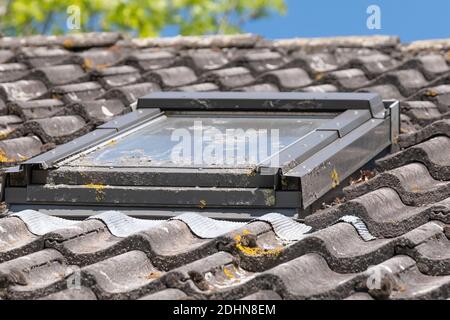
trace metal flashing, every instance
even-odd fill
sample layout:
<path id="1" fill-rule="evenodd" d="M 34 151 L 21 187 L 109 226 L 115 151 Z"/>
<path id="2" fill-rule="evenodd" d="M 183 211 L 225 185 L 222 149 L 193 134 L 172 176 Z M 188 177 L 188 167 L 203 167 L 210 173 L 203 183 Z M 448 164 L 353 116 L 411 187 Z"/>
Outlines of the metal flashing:
<path id="1" fill-rule="evenodd" d="M 245 223 L 239 222 L 223 221 L 210 219 L 196 213 L 188 212 L 170 219 L 171 220 L 178 220 L 184 222 L 190 229 L 194 234 L 201 238 L 206 239 L 212 239 L 220 236 L 227 233 L 235 230 L 245 225 Z"/>
<path id="2" fill-rule="evenodd" d="M 99 214 L 94 215 L 88 218 L 88 219 L 92 220 L 93 219 L 102 221 L 108 228 L 113 235 L 117 237 L 126 237 L 132 234 L 152 228 L 157 226 L 163 221 L 153 220 L 147 220 L 137 219 L 126 215 L 118 211 L 106 211 Z"/>
<path id="3" fill-rule="evenodd" d="M 25 210 L 10 215 L 10 217 L 15 217 L 21 219 L 26 225 L 29 231 L 34 234 L 40 236 L 54 231 L 60 229 L 66 228 L 71 228 L 79 222 L 75 221 L 46 215 L 34 210 Z"/>
<path id="4" fill-rule="evenodd" d="M 365 241 L 371 241 L 377 239 L 376 237 L 371 234 L 363 220 L 361 218 L 354 216 L 348 215 L 340 218 L 337 222 L 337 223 L 342 222 L 348 223 L 352 225 L 356 230 L 361 238 Z"/>
<path id="5" fill-rule="evenodd" d="M 312 227 L 302 223 L 297 222 L 290 218 L 285 216 L 278 213 L 270 213 L 254 220 L 257 221 L 264 221 L 270 224 L 274 230 L 275 234 L 280 238 L 285 241 L 297 241 L 302 239 L 308 233 L 312 230 Z"/>

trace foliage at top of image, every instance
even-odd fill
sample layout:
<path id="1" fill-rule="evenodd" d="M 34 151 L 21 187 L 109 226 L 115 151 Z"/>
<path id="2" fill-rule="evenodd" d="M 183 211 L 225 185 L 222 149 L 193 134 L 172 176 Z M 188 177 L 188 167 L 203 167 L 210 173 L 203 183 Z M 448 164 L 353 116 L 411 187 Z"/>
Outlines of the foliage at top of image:
<path id="1" fill-rule="evenodd" d="M 68 7 L 75 8 L 79 14 L 79 24 L 81 32 L 96 31 L 118 31 L 127 32 L 134 36 L 146 37 L 151 36 L 156 36 L 166 28 L 173 28 L 183 35 L 206 34 L 227 34 L 240 32 L 243 25 L 249 21 L 266 17 L 273 13 L 284 14 L 286 10 L 285 0 L 0 0 L 0 33 L 13 36 L 37 34 L 60 34 L 72 31 L 68 30 L 66 22 L 69 15 L 74 13 Z"/>

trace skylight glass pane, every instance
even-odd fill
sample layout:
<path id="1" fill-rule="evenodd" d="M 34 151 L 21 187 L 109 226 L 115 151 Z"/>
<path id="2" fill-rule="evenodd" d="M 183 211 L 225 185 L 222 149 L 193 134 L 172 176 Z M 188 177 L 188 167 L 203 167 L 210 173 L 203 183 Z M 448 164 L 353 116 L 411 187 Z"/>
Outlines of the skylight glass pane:
<path id="1" fill-rule="evenodd" d="M 162 116 L 156 119 L 134 131 L 107 143 L 93 151 L 84 155 L 71 163 L 76 166 L 151 167 L 159 166 L 164 167 L 248 167 L 256 164 L 276 153 L 310 132 L 335 115 L 326 115 L 316 116 L 297 114 L 284 115 L 276 114 L 201 114 L 173 114 Z"/>

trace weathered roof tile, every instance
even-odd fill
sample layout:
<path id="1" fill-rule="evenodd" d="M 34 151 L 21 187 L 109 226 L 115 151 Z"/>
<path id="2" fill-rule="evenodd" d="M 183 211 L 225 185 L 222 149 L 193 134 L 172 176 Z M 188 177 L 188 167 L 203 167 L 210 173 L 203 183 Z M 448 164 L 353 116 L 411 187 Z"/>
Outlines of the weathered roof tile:
<path id="1" fill-rule="evenodd" d="M 181 300 L 188 298 L 188 296 L 182 291 L 178 289 L 165 289 L 158 292 L 144 296 L 144 297 L 139 298 L 139 300 Z"/>
<path id="2" fill-rule="evenodd" d="M 261 84 L 257 84 L 248 86 L 241 87 L 234 90 L 234 91 L 249 92 L 277 92 L 280 90 L 278 86 L 276 84 L 270 83 L 259 83 Z"/>
<path id="3" fill-rule="evenodd" d="M 126 53 L 119 50 L 109 49 L 101 49 L 95 48 L 90 50 L 84 51 L 68 60 L 76 62 L 81 65 L 86 69 L 101 69 L 115 65 L 121 61 L 125 58 Z"/>
<path id="4" fill-rule="evenodd" d="M 15 115 L 3 115 L 5 116 L 0 116 L 0 139 L 5 139 L 3 138 L 10 137 L 11 139 L 11 133 L 15 132 L 18 127 L 22 124 L 22 119 L 19 117 Z"/>
<path id="5" fill-rule="evenodd" d="M 3 166 L 10 165 L 20 162 L 35 156 L 41 153 L 41 149 L 42 143 L 38 137 L 34 136 L 28 136 L 24 137 L 4 140 L 0 141 L 0 161 Z"/>
<path id="6" fill-rule="evenodd" d="M 0 64 L 0 82 L 9 82 L 18 80 L 22 78 L 29 73 L 29 70 L 27 66 L 23 64 L 19 63 L 9 63 L 7 64 Z"/>
<path id="7" fill-rule="evenodd" d="M 23 255 L 26 255 L 33 252 L 41 250 L 44 248 L 44 239 L 37 236 L 31 233 L 26 226 L 20 219 L 14 217 L 2 219 L 0 222 L 1 229 L 6 231 L 0 234 L 0 263 L 11 260 Z"/>
<path id="8" fill-rule="evenodd" d="M 274 47 L 290 49 L 310 47 L 328 48 L 335 47 L 346 47 L 351 48 L 355 47 L 362 48 L 375 48 L 396 47 L 400 42 L 400 38 L 393 36 L 341 36 L 343 37 L 321 38 L 302 38 L 279 40 L 273 42 Z"/>
<path id="9" fill-rule="evenodd" d="M 9 113 L 19 115 L 23 120 L 27 120 L 40 119 L 50 117 L 64 112 L 64 103 L 59 100 L 55 99 L 41 99 L 43 100 L 20 101 L 12 102 L 8 104 Z"/>
<path id="10" fill-rule="evenodd" d="M 429 101 L 409 101 L 407 102 L 403 102 L 401 106 L 402 110 L 405 114 L 409 115 L 412 120 L 422 126 L 425 126 L 433 122 L 441 119 L 442 115 L 439 110 L 435 104 Z"/>
<path id="11" fill-rule="evenodd" d="M 57 86 L 71 83 L 84 82 L 89 80 L 89 77 L 79 65 L 60 65 L 56 66 L 50 66 L 36 69 L 29 74 L 28 79 L 34 79 L 42 81 L 49 87 Z"/>
<path id="12" fill-rule="evenodd" d="M 280 53 L 272 51 L 264 51 L 260 52 L 254 52 L 248 53 L 239 57 L 232 62 L 239 66 L 244 66 L 250 68 L 255 75 L 266 72 L 281 68 L 287 61 Z"/>
<path id="13" fill-rule="evenodd" d="M 50 294 L 39 299 L 40 300 L 95 300 L 97 299 L 94 293 L 89 289 L 85 287 L 80 287 L 82 288 L 75 287 L 77 288 L 67 289 L 63 290 L 52 294 Z"/>
<path id="14" fill-rule="evenodd" d="M 379 53 L 375 54 L 367 55 L 360 56 L 356 58 L 351 59 L 348 63 L 348 68 L 353 68 L 362 69 L 368 78 L 372 79 L 399 66 L 400 64 L 399 62 L 387 55 Z"/>
<path id="15" fill-rule="evenodd" d="M 14 59 L 15 55 L 13 51 L 11 50 L 4 50 L 0 49 L 0 64 L 2 64 L 10 62 Z"/>
<path id="16" fill-rule="evenodd" d="M 445 136 L 437 136 L 404 150 L 398 152 L 381 159 L 376 162 L 379 169 L 385 171 L 400 167 L 413 162 L 420 162 L 424 164 L 433 178 L 437 180 L 450 180 L 450 159 L 446 154 L 441 151 L 450 147 L 450 138 Z"/>
<path id="17" fill-rule="evenodd" d="M 221 51 L 217 50 L 205 49 L 198 50 L 192 50 L 185 53 L 180 56 L 176 63 L 177 65 L 186 66 L 194 70 L 198 73 L 200 73 L 225 67 L 229 62 L 225 55 Z"/>
<path id="18" fill-rule="evenodd" d="M 267 82 L 276 84 L 282 91 L 291 91 L 303 87 L 310 85 L 312 82 L 307 73 L 303 70 L 299 68 L 292 68 L 290 69 L 284 69 L 268 72 L 261 76 L 262 77 L 258 80 L 262 82 Z"/>
<path id="19" fill-rule="evenodd" d="M 195 49 L 204 48 L 250 48 L 255 46 L 261 38 L 258 36 L 250 34 L 241 34 L 237 35 L 221 35 L 199 36 L 188 36 L 180 37 L 180 36 L 169 38 L 146 38 L 134 39 L 118 44 L 121 45 L 130 45 L 134 47 L 143 48 L 155 47 L 162 48 L 170 47 L 173 48 L 191 48 Z"/>
<path id="20" fill-rule="evenodd" d="M 25 123 L 25 128 L 29 131 L 40 137 L 44 143 L 52 142 L 58 144 L 67 142 L 90 131 L 89 125 L 88 127 L 85 121 L 79 116 L 58 116 L 56 117 L 31 120 Z"/>
<path id="21" fill-rule="evenodd" d="M 65 60 L 69 59 L 72 55 L 72 53 L 62 48 L 57 47 L 53 48 L 41 47 L 22 47 L 17 50 L 17 60 L 34 68 L 40 68 L 53 65 L 61 64 Z"/>
<path id="22" fill-rule="evenodd" d="M 118 115 L 122 114 L 127 111 L 122 101 L 109 99 L 111 100 L 99 99 L 101 100 L 88 101 L 75 103 L 67 108 L 74 110 L 75 113 L 80 115 L 96 124 L 104 123 L 110 120 L 114 117 Z"/>
<path id="23" fill-rule="evenodd" d="M 363 71 L 359 69 L 347 69 L 345 70 L 334 71 L 326 74 L 319 78 L 321 82 L 326 83 L 331 83 L 335 85 L 339 88 L 344 91 L 354 90 L 363 86 L 368 85 L 369 81 L 366 77 Z"/>
<path id="24" fill-rule="evenodd" d="M 434 102 L 438 107 L 441 113 L 446 113 L 450 111 L 450 85 L 446 84 L 425 89 L 418 93 L 414 98 L 418 98 L 424 100 L 428 100 Z"/>
<path id="25" fill-rule="evenodd" d="M 393 188 L 400 196 L 404 204 L 415 206 L 420 206 L 432 203 L 438 202 L 450 196 L 450 182 L 440 181 L 433 178 L 423 164 L 417 163 L 413 163 L 387 171 L 379 174 L 375 177 L 364 183 L 354 185 L 344 188 L 346 196 L 351 199 L 377 189 L 387 187 Z"/>
<path id="26" fill-rule="evenodd" d="M 412 146 L 423 142 L 429 139 L 434 136 L 441 136 L 439 135 L 450 137 L 450 120 L 440 120 L 442 121 L 437 121 L 425 127 L 418 131 L 413 132 L 408 134 L 403 134 L 399 136 L 399 145 L 403 148 L 407 148 Z"/>
<path id="27" fill-rule="evenodd" d="M 193 92 L 205 92 L 220 91 L 219 87 L 216 84 L 207 82 L 205 83 L 201 83 L 190 85 L 178 87 L 173 89 L 174 91 Z"/>
<path id="28" fill-rule="evenodd" d="M 100 97 L 105 91 L 102 87 L 98 82 L 85 82 L 81 83 L 58 86 L 51 89 L 52 97 L 58 98 L 62 100 L 67 103 L 77 102 L 82 101 L 87 101 L 94 100 Z"/>
<path id="29" fill-rule="evenodd" d="M 404 100 L 405 98 L 400 92 L 397 87 L 391 84 L 384 84 L 382 85 L 368 86 L 358 90 L 360 92 L 374 92 L 380 94 L 380 96 L 384 99 L 396 99 L 400 101 Z"/>
<path id="30" fill-rule="evenodd" d="M 111 89 L 104 94 L 101 98 L 108 99 L 119 99 L 127 106 L 137 101 L 138 98 L 155 91 L 160 91 L 161 89 L 157 84 L 149 82 L 140 83 Z"/>
<path id="31" fill-rule="evenodd" d="M 5 115 L 7 112 L 7 106 L 4 101 L 0 98 L 0 115 Z"/>
<path id="32" fill-rule="evenodd" d="M 35 35 L 20 37 L 6 37 L 0 38 L 0 48 L 36 47 L 51 46 L 62 46 L 68 49 L 85 49 L 94 47 L 111 46 L 113 45 L 121 39 L 121 35 L 117 33 L 97 32 L 90 33 L 74 34 L 60 36 Z"/>
<path id="33" fill-rule="evenodd" d="M 138 68 L 142 71 L 147 71 L 159 69 L 168 67 L 174 64 L 175 59 L 175 55 L 173 53 L 166 51 L 162 51 L 140 52 L 139 51 L 134 53 L 127 57 L 125 62 L 130 65 L 134 66 Z"/>
<path id="34" fill-rule="evenodd" d="M 95 47 L 109 47 L 115 45 L 122 37 L 121 33 L 111 32 L 94 32 L 90 33 L 71 34 L 63 37 L 63 46 L 68 49 L 83 49 Z"/>
<path id="35" fill-rule="evenodd" d="M 5 102 L 16 101 L 25 101 L 35 99 L 43 95 L 47 92 L 47 88 L 43 82 L 36 80 L 21 80 L 16 82 L 4 83 L 0 83 L 0 96 Z"/>
<path id="36" fill-rule="evenodd" d="M 213 71 L 206 73 L 201 77 L 203 81 L 216 83 L 219 87 L 225 90 L 248 85 L 252 84 L 255 80 L 248 69 L 241 67 L 233 67 L 235 68 L 230 68 Z"/>
<path id="37" fill-rule="evenodd" d="M 449 50 L 450 48 L 450 39 L 435 39 L 433 40 L 423 40 L 415 41 L 403 47 L 404 51 L 412 51 L 414 52 L 430 50 L 434 51 L 441 50 Z"/>
<path id="38" fill-rule="evenodd" d="M 68 267 L 65 262 L 64 258 L 58 251 L 49 249 L 44 250 L 11 260 L 0 264 L 0 276 L 2 285 L 8 287 L 2 294 L 11 299 L 28 299 L 31 297 L 37 297 L 50 294 L 63 289 L 66 284 L 65 277 L 70 275 Z"/>
<path id="39" fill-rule="evenodd" d="M 136 68 L 129 66 L 124 65 L 124 66 L 109 67 L 109 68 L 97 70 L 91 73 L 92 78 L 102 84 L 102 86 L 106 89 L 128 85 L 135 83 L 141 80 L 141 76 L 139 72 Z"/>
<path id="40" fill-rule="evenodd" d="M 164 285 L 157 279 L 164 274 L 153 266 L 145 253 L 141 251 L 132 251 L 107 259 L 101 262 L 86 267 L 82 269 L 82 275 L 86 282 L 91 283 L 92 289 L 98 296 L 104 299 L 135 299 L 141 296 L 163 289 Z"/>
<path id="41" fill-rule="evenodd" d="M 401 67 L 403 69 L 417 69 L 421 71 L 427 80 L 432 80 L 439 76 L 450 72 L 450 68 L 447 63 L 445 59 L 442 55 L 435 53 L 429 53 L 431 54 L 420 55 L 416 57 L 405 62 Z"/>
<path id="42" fill-rule="evenodd" d="M 193 70 L 187 67 L 181 66 L 183 67 L 176 67 L 164 69 L 155 70 L 144 74 L 143 76 L 148 82 L 152 82 L 158 84 L 162 88 L 166 90 L 170 88 L 183 86 L 190 85 L 194 83 L 198 80 L 196 75 Z"/>
<path id="43" fill-rule="evenodd" d="M 288 66 L 296 66 L 301 68 L 307 71 L 311 75 L 316 75 L 314 74 L 329 72 L 337 70 L 339 68 L 339 64 L 333 54 L 328 52 L 309 54 L 303 51 L 296 51 L 288 58 L 291 60 L 288 64 Z"/>
<path id="44" fill-rule="evenodd" d="M 299 90 L 299 91 L 304 92 L 338 92 L 338 88 L 335 86 L 331 84 L 324 84 L 322 85 L 316 85 L 304 87 L 300 89 Z"/>
<path id="45" fill-rule="evenodd" d="M 408 97 L 412 95 L 419 90 L 429 85 L 428 81 L 424 77 L 422 73 L 417 70 L 413 69 L 407 69 L 405 70 L 401 70 L 389 72 L 383 75 L 375 80 L 375 84 L 384 84 L 389 83 L 397 87 L 403 96 Z"/>

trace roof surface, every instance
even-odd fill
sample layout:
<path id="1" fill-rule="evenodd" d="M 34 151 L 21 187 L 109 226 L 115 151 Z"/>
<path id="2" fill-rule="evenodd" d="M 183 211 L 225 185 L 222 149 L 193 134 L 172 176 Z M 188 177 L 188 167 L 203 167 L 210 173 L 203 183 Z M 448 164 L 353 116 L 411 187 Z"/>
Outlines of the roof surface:
<path id="1" fill-rule="evenodd" d="M 64 220 L 29 210 L 0 219 L 0 299 L 42 298 L 47 299 L 178 299 L 198 298 L 229 299 L 373 299 L 450 298 L 450 70 L 450 40 L 423 41 L 403 46 L 397 37 L 354 37 L 268 41 L 252 35 L 207 37 L 181 37 L 166 39 L 125 39 L 118 34 L 107 33 L 56 37 L 0 38 L 0 161 L 3 167 L 11 166 L 79 136 L 117 115 L 131 111 L 130 105 L 139 97 L 153 91 L 213 91 L 222 90 L 253 91 L 372 91 L 380 93 L 384 99 L 401 99 L 402 134 L 399 140 L 402 151 L 377 161 L 377 174 L 372 178 L 363 177 L 360 182 L 346 188 L 346 202 L 315 213 L 301 223 L 275 213 L 248 223 L 222 222 L 187 213 L 167 221 L 136 220 L 116 211 L 106 212 L 83 221 Z"/>

